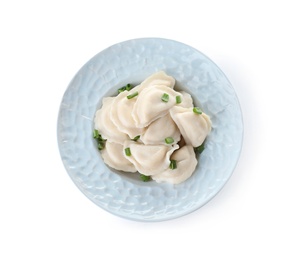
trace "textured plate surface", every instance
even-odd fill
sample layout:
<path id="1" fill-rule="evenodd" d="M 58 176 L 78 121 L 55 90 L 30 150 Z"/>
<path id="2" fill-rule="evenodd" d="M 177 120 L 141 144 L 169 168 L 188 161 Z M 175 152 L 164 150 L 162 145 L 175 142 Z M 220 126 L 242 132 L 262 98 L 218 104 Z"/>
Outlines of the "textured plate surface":
<path id="1" fill-rule="evenodd" d="M 209 59 L 198 51 L 184 44 L 170 40 L 154 38 L 147 38 L 127 41 L 112 46 L 104 50 L 95 56 L 82 67 L 72 80 L 63 97 L 59 111 L 57 131 L 60 154 L 65 167 L 72 180 L 83 193 L 96 204 L 102 208 L 116 215 L 129 219 L 143 221 L 159 221 L 171 219 L 182 216 L 199 208 L 211 199 L 219 192 L 230 177 L 237 163 L 242 145 L 243 125 L 240 106 L 233 88 L 221 70 Z M 107 167 L 102 160 L 92 137 L 93 125 L 93 119 L 96 111 L 100 106 L 103 97 L 116 95 L 117 89 L 128 83 L 138 84 L 147 77 L 158 70 L 163 70 L 177 80 L 177 87 L 188 92 L 193 96 L 195 104 L 199 106 L 211 117 L 213 129 L 207 139 L 205 149 L 201 155 L 195 173 L 186 181 L 178 185 L 158 184 L 154 181 L 144 183 L 137 179 L 135 174 L 126 174 L 117 172 Z"/>

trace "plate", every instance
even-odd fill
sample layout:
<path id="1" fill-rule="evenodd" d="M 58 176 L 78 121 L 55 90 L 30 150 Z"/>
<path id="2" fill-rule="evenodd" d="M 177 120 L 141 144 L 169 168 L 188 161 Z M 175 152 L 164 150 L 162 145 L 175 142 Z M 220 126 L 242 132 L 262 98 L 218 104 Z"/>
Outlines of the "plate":
<path id="1" fill-rule="evenodd" d="M 222 71 L 207 57 L 197 50 L 185 44 L 171 40 L 158 38 L 144 38 L 126 41 L 116 44 L 102 51 L 88 61 L 77 73 L 71 81 L 63 96 L 59 111 L 57 129 L 58 146 L 63 163 L 69 175 L 78 188 L 92 201 L 101 208 L 115 215 L 125 218 L 138 221 L 160 221 L 172 219 L 185 215 L 200 208 L 215 196 L 222 188 L 230 177 L 238 161 L 242 145 L 243 131 L 242 113 L 235 91 Z M 212 119 L 212 131 L 206 141 L 205 149 L 199 158 L 196 170 L 188 180 L 178 185 L 172 185 L 167 183 L 159 184 L 153 181 L 149 182 L 143 182 L 138 179 L 135 174 L 125 174 L 111 169 L 104 164 L 92 135 L 94 127 L 93 121 L 96 110 L 100 108 L 103 97 L 116 95 L 118 89 L 128 83 L 137 84 L 153 73 L 162 70 L 176 79 L 176 88 L 186 91 L 192 95 L 196 106 L 200 106 Z"/>

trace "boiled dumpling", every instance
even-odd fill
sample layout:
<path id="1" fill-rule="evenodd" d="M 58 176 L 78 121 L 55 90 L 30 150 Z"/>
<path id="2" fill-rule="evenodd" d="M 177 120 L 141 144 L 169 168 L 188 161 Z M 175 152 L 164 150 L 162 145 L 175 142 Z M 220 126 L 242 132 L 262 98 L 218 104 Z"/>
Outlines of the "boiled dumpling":
<path id="1" fill-rule="evenodd" d="M 165 86 L 173 89 L 175 85 L 175 80 L 173 77 L 169 76 L 163 71 L 160 71 L 153 74 L 147 78 L 140 84 L 138 85 L 129 92 L 126 93 L 130 94 L 136 92 L 140 93 L 143 89 L 148 88 L 159 85 L 163 85 Z"/>
<path id="2" fill-rule="evenodd" d="M 101 150 L 101 155 L 105 163 L 111 167 L 117 170 L 119 170 L 127 172 L 135 172 L 137 171 L 134 165 L 128 160 L 124 157 L 123 150 L 123 145 L 120 144 L 107 141 L 106 144 L 105 149 Z"/>
<path id="3" fill-rule="evenodd" d="M 155 85 L 163 85 L 172 88 L 174 88 L 175 83 L 175 79 L 173 77 L 169 76 L 163 71 L 160 71 L 153 74 L 147 78 L 141 83 L 137 89 L 137 91 L 140 91 L 145 88 L 154 86 Z"/>
<path id="4" fill-rule="evenodd" d="M 194 147 L 197 147 L 201 145 L 211 130 L 211 122 L 209 117 L 205 113 L 199 114 L 193 113 L 193 108 L 185 108 L 178 106 L 174 106 L 170 111 L 170 115 L 178 127 L 184 139 L 186 144 L 191 145 Z"/>
<path id="5" fill-rule="evenodd" d="M 108 139 L 112 142 L 123 144 L 126 139 L 129 139 L 127 135 L 119 130 L 113 122 L 111 117 L 110 114 L 113 102 L 115 98 L 113 97 L 107 97 L 103 99 L 102 108 L 97 111 L 94 119 L 95 129 L 97 129 L 101 134 L 104 139 Z"/>
<path id="6" fill-rule="evenodd" d="M 97 121 L 95 124 L 95 129 L 99 130 L 103 137 L 109 138 L 111 141 L 121 143 L 125 140 L 125 136 L 128 139 L 127 135 L 132 139 L 144 132 L 144 127 L 137 127 L 134 120 L 132 116 L 133 105 L 135 104 L 137 97 L 129 99 L 126 97 L 136 92 L 139 94 L 143 89 L 151 87 L 158 84 L 162 84 L 167 87 L 173 88 L 175 84 L 175 80 L 173 77 L 169 76 L 163 71 L 159 71 L 150 76 L 142 82 L 142 83 L 131 90 L 122 92 L 117 96 L 113 98 L 113 97 L 104 98 L 103 103 L 107 104 L 101 109 L 96 112 Z"/>
<path id="7" fill-rule="evenodd" d="M 132 139 L 137 136 L 142 134 L 145 130 L 143 127 L 137 127 L 135 126 L 135 122 L 132 116 L 132 113 L 133 107 L 136 101 L 136 97 L 129 99 L 126 97 L 136 92 L 136 87 L 129 91 L 125 91 L 116 96 L 112 105 L 111 113 L 110 115 L 111 119 L 120 131 L 126 134 Z"/>
<path id="8" fill-rule="evenodd" d="M 179 130 L 169 114 L 159 118 L 150 124 L 148 128 L 146 129 L 145 133 L 140 136 L 141 141 L 145 144 L 166 144 L 165 139 L 166 138 L 171 136 L 176 144 L 180 139 L 181 135 Z"/>
<path id="9" fill-rule="evenodd" d="M 195 169 L 197 164 L 197 161 L 193 147 L 190 145 L 186 145 L 181 148 L 173 153 L 171 157 L 171 159 L 176 161 L 177 168 L 173 169 L 169 168 L 161 173 L 160 173 L 156 175 L 152 176 L 152 179 L 159 183 L 162 182 L 168 182 L 174 184 L 178 184 L 185 181 L 186 180 L 191 176 Z"/>
<path id="10" fill-rule="evenodd" d="M 124 156 L 132 163 L 133 163 L 137 170 L 141 173 L 148 176 L 157 174 L 163 171 L 169 167 L 170 161 L 170 157 L 174 150 L 178 149 L 178 145 L 146 145 L 138 143 L 131 141 L 126 141 L 124 145 Z M 126 155 L 126 149 L 129 149 L 131 155 Z"/>
<path id="11" fill-rule="evenodd" d="M 132 115 L 137 127 L 146 127 L 155 120 L 167 114 L 170 108 L 176 104 L 176 96 L 183 96 L 180 93 L 175 91 L 169 87 L 162 85 L 157 85 L 152 87 L 143 89 L 139 94 L 135 103 L 133 107 Z M 166 102 L 162 101 L 163 95 L 168 95 L 168 101 Z"/>

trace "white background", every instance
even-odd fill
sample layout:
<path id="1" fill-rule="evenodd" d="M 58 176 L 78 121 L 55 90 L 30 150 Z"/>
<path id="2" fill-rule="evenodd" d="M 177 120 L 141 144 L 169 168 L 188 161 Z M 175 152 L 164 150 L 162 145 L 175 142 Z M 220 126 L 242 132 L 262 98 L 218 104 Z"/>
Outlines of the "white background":
<path id="1" fill-rule="evenodd" d="M 301 197 L 300 134 L 301 42 L 301 10 L 297 1 L 216 1 L 156 1 L 113 0 L 99 1 L 0 1 L 0 118 L 1 122 L 0 139 L 1 165 L 0 178 L 0 259 L 214 259 L 301 259 L 301 224 L 300 201 Z M 59 105 L 65 90 L 71 79 L 84 63 L 101 50 L 118 42 L 140 37 L 161 37 L 179 41 L 196 48 L 211 58 L 225 73 L 235 88 L 243 111 L 245 131 L 243 148 L 239 162 L 230 180 L 221 192 L 205 206 L 191 214 L 174 220 L 156 223 L 140 223 L 116 217 L 96 206 L 77 189 L 65 171 L 59 155 L 56 137 L 56 127 Z"/>

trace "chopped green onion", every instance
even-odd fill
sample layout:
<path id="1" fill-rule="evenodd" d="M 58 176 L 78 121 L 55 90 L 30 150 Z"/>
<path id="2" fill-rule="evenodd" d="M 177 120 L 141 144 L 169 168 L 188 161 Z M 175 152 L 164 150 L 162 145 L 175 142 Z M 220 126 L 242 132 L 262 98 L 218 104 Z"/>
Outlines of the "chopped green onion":
<path id="1" fill-rule="evenodd" d="M 194 107 L 193 110 L 194 113 L 198 114 L 202 114 L 203 113 L 201 109 L 198 107 Z"/>
<path id="2" fill-rule="evenodd" d="M 127 84 L 125 87 L 128 92 L 130 90 L 134 87 L 130 84 Z"/>
<path id="3" fill-rule="evenodd" d="M 126 156 L 131 156 L 131 152 L 130 148 L 125 148 L 125 152 Z"/>
<path id="4" fill-rule="evenodd" d="M 172 137 L 169 137 L 165 138 L 166 145 L 167 144 L 171 144 L 175 141 L 174 140 Z"/>
<path id="5" fill-rule="evenodd" d="M 137 136 L 132 139 L 133 141 L 137 141 L 140 137 L 140 135 Z"/>
<path id="6" fill-rule="evenodd" d="M 176 103 L 179 104 L 182 102 L 181 96 L 176 96 Z"/>
<path id="7" fill-rule="evenodd" d="M 173 170 L 177 168 L 177 161 L 175 160 L 170 160 L 170 163 L 169 168 Z"/>
<path id="8" fill-rule="evenodd" d="M 151 177 L 149 176 L 145 176 L 147 175 L 140 174 L 140 179 L 144 182 L 146 182 L 151 180 Z"/>
<path id="9" fill-rule="evenodd" d="M 134 87 L 130 84 L 126 84 L 128 85 L 122 87 L 118 89 L 118 93 L 124 92 L 126 89 L 128 91 L 132 89 Z"/>
<path id="10" fill-rule="evenodd" d="M 96 139 L 98 139 L 99 135 L 99 133 L 97 129 L 96 128 L 93 132 L 93 137 Z"/>
<path id="11" fill-rule="evenodd" d="M 161 98 L 162 101 L 164 102 L 168 102 L 169 100 L 169 95 L 166 93 L 164 93 Z"/>
<path id="12" fill-rule="evenodd" d="M 128 99 L 131 99 L 138 95 L 138 92 L 137 91 L 127 96 Z"/>
<path id="13" fill-rule="evenodd" d="M 124 92 L 126 89 L 126 87 L 123 87 L 118 89 L 118 93 Z"/>
<path id="14" fill-rule="evenodd" d="M 98 148 L 99 150 L 103 150 L 105 147 L 105 143 L 103 142 L 99 142 L 98 144 Z"/>
<path id="15" fill-rule="evenodd" d="M 96 138 L 98 147 L 99 150 L 103 150 L 105 148 L 105 144 L 106 140 L 102 138 L 102 137 L 98 130 L 96 128 L 93 132 L 93 136 L 95 140 Z"/>
<path id="16" fill-rule="evenodd" d="M 205 148 L 204 144 L 206 143 L 204 141 L 201 145 L 195 148 L 195 151 L 199 153 L 199 154 L 202 153 Z"/>

